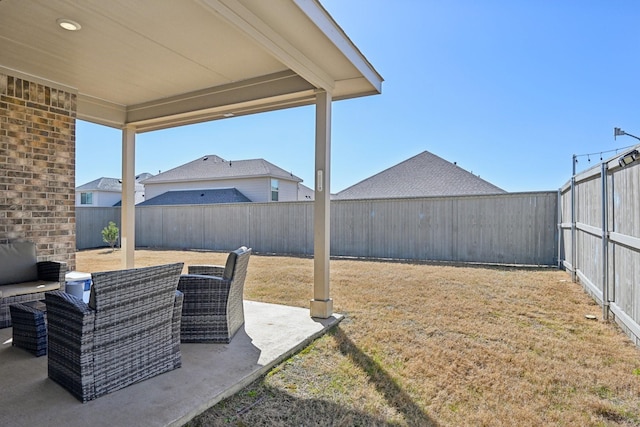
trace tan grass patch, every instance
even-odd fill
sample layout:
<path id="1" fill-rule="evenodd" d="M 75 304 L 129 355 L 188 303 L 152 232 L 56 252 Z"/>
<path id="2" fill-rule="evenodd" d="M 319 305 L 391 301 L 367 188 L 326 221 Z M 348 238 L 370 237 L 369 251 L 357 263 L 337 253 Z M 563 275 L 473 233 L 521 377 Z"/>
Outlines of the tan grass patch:
<path id="1" fill-rule="evenodd" d="M 269 375 L 193 420 L 189 425 L 405 425 L 500 426 L 525 425 L 640 426 L 640 352 L 614 324 L 585 319 L 586 314 L 600 315 L 600 308 L 562 270 L 540 269 L 484 268 L 337 260 L 331 262 L 332 295 L 336 311 L 347 316 L 340 326 L 273 370 Z M 244 298 L 308 308 L 313 282 L 313 260 L 302 258 L 251 256 Z M 145 251 L 136 251 L 136 266 L 182 261 L 188 264 L 224 262 L 226 254 L 190 251 Z M 77 270 L 94 271 L 119 268 L 120 254 L 101 250 L 77 253 Z"/>

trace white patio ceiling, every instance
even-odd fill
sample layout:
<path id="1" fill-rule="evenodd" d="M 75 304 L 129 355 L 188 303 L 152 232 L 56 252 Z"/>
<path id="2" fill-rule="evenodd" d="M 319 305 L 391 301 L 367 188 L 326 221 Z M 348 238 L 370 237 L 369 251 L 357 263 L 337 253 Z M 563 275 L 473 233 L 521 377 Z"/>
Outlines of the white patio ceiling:
<path id="1" fill-rule="evenodd" d="M 334 100 L 380 93 L 382 78 L 318 2 L 312 0 L 0 0 L 0 70 L 75 92 L 78 100 L 77 113 L 79 119 L 120 128 L 131 125 L 141 132 L 179 125 L 314 103 L 316 89 L 325 90 Z M 82 26 L 79 31 L 66 31 L 56 23 L 60 18 L 74 20 Z"/>

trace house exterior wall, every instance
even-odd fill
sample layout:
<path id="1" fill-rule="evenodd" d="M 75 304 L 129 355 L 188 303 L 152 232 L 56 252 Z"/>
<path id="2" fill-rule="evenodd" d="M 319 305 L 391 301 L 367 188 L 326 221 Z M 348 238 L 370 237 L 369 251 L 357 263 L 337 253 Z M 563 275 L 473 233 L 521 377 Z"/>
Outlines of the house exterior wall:
<path id="1" fill-rule="evenodd" d="M 121 201 L 121 192 L 90 191 L 83 191 L 79 192 L 76 192 L 75 204 L 76 206 L 97 207 L 108 207 L 112 206 Z M 92 204 L 81 204 L 81 193 L 92 193 Z M 138 199 L 136 196 L 136 203 L 138 203 Z"/>
<path id="2" fill-rule="evenodd" d="M 75 200 L 75 206 L 80 207 L 110 207 L 121 201 L 122 197 L 121 192 L 113 192 L 94 190 L 87 190 L 85 191 L 76 191 Z M 92 193 L 93 197 L 92 204 L 81 204 L 81 193 Z M 135 191 L 135 196 L 134 203 L 137 204 L 145 201 L 145 194 L 144 190 Z"/>
<path id="3" fill-rule="evenodd" d="M 258 177 L 256 178 L 230 179 L 226 180 L 196 181 L 186 181 L 167 183 L 145 183 L 145 199 L 147 200 L 169 191 L 185 190 L 206 189 L 235 188 L 242 193 L 253 202 L 269 202 L 271 195 L 271 178 L 267 177 Z M 296 182 L 279 179 L 280 193 L 280 201 L 297 201 L 297 187 Z"/>
<path id="4" fill-rule="evenodd" d="M 279 178 L 279 197 L 278 201 L 298 201 L 298 187 L 297 182 L 283 180 Z"/>
<path id="5" fill-rule="evenodd" d="M 145 192 L 143 188 L 142 190 L 138 191 L 137 189 L 135 192 L 134 199 L 134 203 L 136 204 L 144 202 L 146 200 L 145 197 Z M 121 195 L 119 195 L 119 197 L 118 201 L 122 200 L 121 199 Z M 117 201 L 113 203 L 117 203 Z"/>
<path id="6" fill-rule="evenodd" d="M 19 241 L 33 241 L 37 246 L 38 261 L 53 260 L 67 262 L 69 271 L 75 267 L 75 136 L 76 98 L 75 94 L 0 72 L 0 243 Z"/>

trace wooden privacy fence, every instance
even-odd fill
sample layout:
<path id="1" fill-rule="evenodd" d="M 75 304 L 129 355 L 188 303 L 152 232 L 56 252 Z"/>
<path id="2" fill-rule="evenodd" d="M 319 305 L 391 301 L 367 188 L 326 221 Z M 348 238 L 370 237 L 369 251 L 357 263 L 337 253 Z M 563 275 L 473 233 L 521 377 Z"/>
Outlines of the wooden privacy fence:
<path id="1" fill-rule="evenodd" d="M 604 320 L 612 316 L 636 344 L 640 346 L 640 166 L 638 162 L 625 167 L 620 166 L 617 157 L 602 163 L 598 166 L 576 175 L 559 190 L 559 264 L 570 271 L 574 281 L 579 281 L 585 289 L 601 305 Z"/>
<path id="2" fill-rule="evenodd" d="M 558 252 L 557 243 L 557 192 L 535 192 L 492 195 L 393 199 L 350 200 L 331 201 L 331 255 L 352 257 L 532 265 L 556 265 Z M 241 244 L 251 246 L 256 252 L 301 255 L 313 255 L 313 202 L 279 202 L 206 205 L 136 207 L 136 246 L 146 247 L 230 250 Z M 100 232 L 110 220 L 120 224 L 120 208 L 85 208 L 77 207 L 77 249 L 105 246 Z"/>

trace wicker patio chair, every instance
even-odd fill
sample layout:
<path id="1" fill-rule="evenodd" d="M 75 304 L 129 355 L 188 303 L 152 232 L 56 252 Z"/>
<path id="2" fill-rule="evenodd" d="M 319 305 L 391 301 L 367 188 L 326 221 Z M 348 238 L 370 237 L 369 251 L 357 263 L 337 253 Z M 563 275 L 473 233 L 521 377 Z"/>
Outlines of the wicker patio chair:
<path id="1" fill-rule="evenodd" d="M 179 333 L 183 295 L 177 289 L 178 280 L 183 267 L 183 262 L 165 265 L 125 270 L 93 273 L 89 305 L 71 294 L 57 291 L 46 293 L 45 298 L 47 309 L 48 333 L 48 377 L 61 385 L 83 402 L 88 401 L 181 366 L 180 341 Z"/>
<path id="2" fill-rule="evenodd" d="M 180 276 L 178 288 L 184 295 L 181 328 L 181 342 L 200 342 L 229 343 L 236 333 L 244 323 L 243 296 L 243 291 L 251 250 L 245 247 L 241 247 L 229 254 L 225 266 L 206 265 L 188 266 L 189 274 Z"/>

